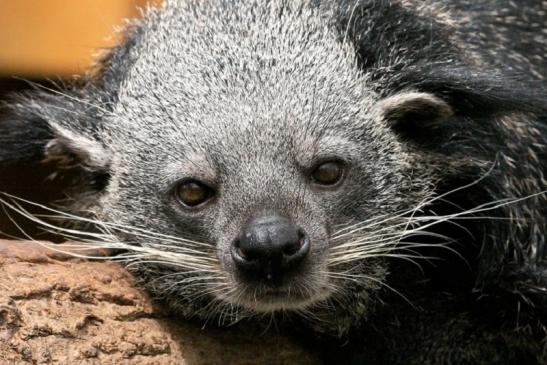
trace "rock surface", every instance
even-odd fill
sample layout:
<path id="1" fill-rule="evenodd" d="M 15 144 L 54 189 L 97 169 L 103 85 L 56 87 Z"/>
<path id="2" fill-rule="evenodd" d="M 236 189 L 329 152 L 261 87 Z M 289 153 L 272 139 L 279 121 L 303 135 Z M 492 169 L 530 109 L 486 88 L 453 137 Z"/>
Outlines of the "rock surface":
<path id="1" fill-rule="evenodd" d="M 135 287 L 133 278 L 122 266 L 110 261 L 86 261 L 44 248 L 37 243 L 0 240 L 0 364 L 169 364 L 318 364 L 317 357 L 289 337 L 271 334 L 260 336 L 239 330 L 202 329 L 179 318 L 169 317 L 141 291 Z"/>

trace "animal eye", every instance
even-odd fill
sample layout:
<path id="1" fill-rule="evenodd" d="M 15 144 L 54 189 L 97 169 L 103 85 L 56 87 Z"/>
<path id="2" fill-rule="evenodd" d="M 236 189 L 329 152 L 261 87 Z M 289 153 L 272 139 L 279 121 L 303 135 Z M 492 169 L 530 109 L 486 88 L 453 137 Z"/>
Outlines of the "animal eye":
<path id="1" fill-rule="evenodd" d="M 328 161 L 316 166 L 311 175 L 312 180 L 317 184 L 329 186 L 330 185 L 334 185 L 342 179 L 344 172 L 344 164 L 339 161 Z"/>
<path id="2" fill-rule="evenodd" d="M 209 187 L 199 182 L 194 180 L 190 180 L 182 183 L 177 187 L 176 194 L 179 200 L 186 206 L 190 207 L 194 207 L 204 203 L 208 200 L 214 195 L 214 191 Z"/>

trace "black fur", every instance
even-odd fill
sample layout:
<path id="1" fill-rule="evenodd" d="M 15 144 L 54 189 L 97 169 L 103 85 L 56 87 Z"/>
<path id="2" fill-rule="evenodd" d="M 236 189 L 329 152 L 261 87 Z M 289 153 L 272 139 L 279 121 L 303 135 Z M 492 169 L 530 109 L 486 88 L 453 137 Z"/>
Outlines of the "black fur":
<path id="1" fill-rule="evenodd" d="M 53 134 L 47 122 L 39 118 L 30 118 L 26 115 L 22 116 L 15 113 L 11 113 L 6 117 L 4 117 L 0 123 L 0 160 L 0 164 L 18 164 L 27 162 L 34 163 L 44 158 L 44 149 L 46 144 L 53 138 Z"/>

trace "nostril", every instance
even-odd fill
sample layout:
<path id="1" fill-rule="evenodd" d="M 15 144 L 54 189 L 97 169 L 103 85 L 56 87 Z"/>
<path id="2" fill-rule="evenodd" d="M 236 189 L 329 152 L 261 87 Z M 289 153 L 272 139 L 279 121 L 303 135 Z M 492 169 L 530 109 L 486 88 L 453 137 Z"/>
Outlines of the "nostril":
<path id="1" fill-rule="evenodd" d="M 298 229 L 297 239 L 291 242 L 288 242 L 283 251 L 283 254 L 287 256 L 291 256 L 298 253 L 302 248 L 305 244 L 307 239 L 306 235 L 302 229 Z"/>
<path id="2" fill-rule="evenodd" d="M 283 254 L 286 256 L 291 256 L 296 253 L 297 253 L 299 248 L 299 244 L 290 244 L 292 245 L 288 245 L 283 251 Z"/>
<path id="3" fill-rule="evenodd" d="M 241 241 L 238 239 L 234 241 L 232 251 L 235 255 L 238 258 L 242 260 L 247 260 L 247 256 L 241 246 Z"/>
<path id="4" fill-rule="evenodd" d="M 256 252 L 250 248 L 245 248 L 242 244 L 240 239 L 238 239 L 234 241 L 232 248 L 232 252 L 240 261 L 244 261 L 249 262 L 257 260 L 259 258 Z"/>
<path id="5" fill-rule="evenodd" d="M 245 254 L 241 248 L 241 243 L 239 239 L 233 242 L 233 250 L 238 257 L 242 259 L 246 259 Z"/>

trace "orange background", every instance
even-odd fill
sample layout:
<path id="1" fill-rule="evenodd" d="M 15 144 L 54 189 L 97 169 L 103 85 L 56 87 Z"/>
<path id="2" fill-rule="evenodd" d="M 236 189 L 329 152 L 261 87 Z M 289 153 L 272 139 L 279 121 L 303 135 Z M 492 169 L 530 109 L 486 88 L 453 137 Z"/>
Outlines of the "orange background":
<path id="1" fill-rule="evenodd" d="M 123 18 L 139 16 L 138 8 L 145 6 L 149 2 L 159 4 L 160 0 L 5 0 L 0 2 L 0 76 L 18 76 L 38 78 L 59 76 L 66 77 L 75 74 L 81 74 L 92 65 L 93 56 L 103 49 L 113 46 L 116 42 L 115 27 L 123 24 Z"/>

